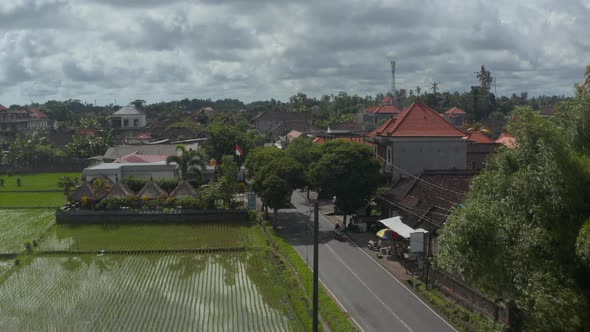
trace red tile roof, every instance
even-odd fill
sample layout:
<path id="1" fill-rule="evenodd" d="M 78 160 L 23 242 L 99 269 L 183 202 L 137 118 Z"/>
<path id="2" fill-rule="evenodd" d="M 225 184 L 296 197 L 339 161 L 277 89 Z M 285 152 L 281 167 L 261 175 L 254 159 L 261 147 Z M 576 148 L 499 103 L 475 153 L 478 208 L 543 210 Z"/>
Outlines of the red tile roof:
<path id="1" fill-rule="evenodd" d="M 443 113 L 446 115 L 450 118 L 452 118 L 460 115 L 464 115 L 467 113 L 461 109 L 457 107 L 454 107 L 445 112 Z"/>
<path id="2" fill-rule="evenodd" d="M 473 131 L 463 138 L 470 141 L 481 144 L 495 144 L 496 142 L 488 136 L 478 131 Z"/>
<path id="3" fill-rule="evenodd" d="M 148 140 L 153 138 L 152 137 L 151 133 L 140 133 L 142 134 L 138 134 L 135 138 L 140 139 Z"/>
<path id="4" fill-rule="evenodd" d="M 379 105 L 377 106 L 371 106 L 367 108 L 363 111 L 364 113 L 373 114 L 391 114 L 396 115 L 394 114 L 399 114 L 401 111 L 397 106 L 393 105 Z"/>
<path id="5" fill-rule="evenodd" d="M 34 118 L 48 118 L 48 116 L 43 112 L 40 109 L 36 108 L 31 108 L 30 111 L 31 116 Z"/>
<path id="6" fill-rule="evenodd" d="M 379 136 L 390 137 L 464 137 L 465 134 L 439 115 L 438 113 L 426 105 L 420 102 L 415 102 L 410 105 L 395 118 L 389 120 L 367 135 L 371 137 Z"/>
<path id="7" fill-rule="evenodd" d="M 494 142 L 502 144 L 509 148 L 513 148 L 517 146 L 516 139 L 509 133 L 505 132 L 500 135 L 500 137 Z"/>
<path id="8" fill-rule="evenodd" d="M 83 135 L 88 135 L 93 138 L 97 136 L 97 130 L 95 129 L 80 129 L 78 132 L 78 134 Z"/>
<path id="9" fill-rule="evenodd" d="M 0 104 L 0 111 L 5 111 L 8 109 L 6 107 Z"/>
<path id="10" fill-rule="evenodd" d="M 382 99 L 381 103 L 384 104 L 391 104 L 394 100 L 395 99 L 391 96 L 386 96 L 386 97 Z"/>

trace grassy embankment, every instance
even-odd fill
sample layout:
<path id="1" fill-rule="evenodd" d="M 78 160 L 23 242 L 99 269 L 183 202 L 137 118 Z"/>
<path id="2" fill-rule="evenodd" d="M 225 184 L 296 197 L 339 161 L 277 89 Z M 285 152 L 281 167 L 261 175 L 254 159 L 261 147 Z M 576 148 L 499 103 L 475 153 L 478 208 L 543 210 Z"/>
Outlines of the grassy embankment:
<path id="1" fill-rule="evenodd" d="M 435 288 L 428 289 L 425 284 L 415 279 L 413 280 L 409 280 L 410 285 L 435 308 L 441 313 L 461 331 L 491 331 L 505 331 L 506 327 L 504 325 L 496 323 L 480 315 L 474 313 L 468 310 L 453 300 L 443 294 Z"/>
<path id="2" fill-rule="evenodd" d="M 261 215 L 257 213 L 257 218 L 274 250 L 286 260 L 295 273 L 287 273 L 282 277 L 284 281 L 292 286 L 290 290 L 292 297 L 298 297 L 304 301 L 294 301 L 294 306 L 299 317 L 306 317 L 309 319 L 304 322 L 304 326 L 311 328 L 311 304 L 313 293 L 312 285 L 313 275 L 312 271 L 306 263 L 296 251 L 285 239 L 274 233 L 270 224 L 262 219 Z M 319 293 L 319 312 L 321 320 L 327 324 L 328 328 L 332 331 L 357 331 L 356 327 L 350 318 L 338 305 L 322 286 L 320 286 Z"/>

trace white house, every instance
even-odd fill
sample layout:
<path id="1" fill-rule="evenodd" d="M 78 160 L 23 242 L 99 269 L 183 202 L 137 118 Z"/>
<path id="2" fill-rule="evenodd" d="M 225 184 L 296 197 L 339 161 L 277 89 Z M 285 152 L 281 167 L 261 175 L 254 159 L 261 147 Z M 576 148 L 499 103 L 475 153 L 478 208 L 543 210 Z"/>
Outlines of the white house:
<path id="1" fill-rule="evenodd" d="M 462 138 L 466 135 L 432 109 L 423 103 L 418 102 L 412 104 L 405 109 L 396 117 L 389 120 L 368 134 L 367 140 L 375 144 L 375 151 L 378 157 L 384 161 L 384 172 L 392 175 L 392 179 L 420 174 L 424 169 L 437 170 L 466 169 L 466 141 Z"/>
<path id="2" fill-rule="evenodd" d="M 112 128 L 118 130 L 120 135 L 127 138 L 131 138 L 142 131 L 143 131 L 146 125 L 146 114 L 142 111 L 132 106 L 127 106 L 121 108 L 110 116 L 109 123 Z"/>

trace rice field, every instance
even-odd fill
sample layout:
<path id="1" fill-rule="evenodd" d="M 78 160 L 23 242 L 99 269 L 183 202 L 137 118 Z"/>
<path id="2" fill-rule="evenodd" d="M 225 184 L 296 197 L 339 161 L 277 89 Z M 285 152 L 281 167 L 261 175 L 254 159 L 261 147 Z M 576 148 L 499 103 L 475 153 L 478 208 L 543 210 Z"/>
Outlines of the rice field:
<path id="1" fill-rule="evenodd" d="M 256 238 L 252 230 L 253 224 L 241 222 L 243 223 L 217 223 L 183 224 L 172 225 L 168 224 L 141 224 L 119 225 L 86 225 L 82 226 L 62 225 L 57 225 L 50 230 L 39 245 L 39 250 L 44 251 L 83 250 L 161 250 L 240 247 L 256 245 Z"/>
<path id="2" fill-rule="evenodd" d="M 24 191 L 47 190 L 60 190 L 57 186 L 60 176 L 67 176 L 80 178 L 81 174 L 80 172 L 60 172 L 56 173 L 45 173 L 14 175 L 10 176 L 4 175 L 0 175 L 0 179 L 4 180 L 4 186 L 0 186 L 0 191 Z M 21 178 L 21 186 L 17 186 L 17 179 Z"/>
<path id="3" fill-rule="evenodd" d="M 56 257 L 37 257 L 30 263 L 14 271 L 0 286 L 0 331 L 68 330 L 75 331 L 281 331 L 302 330 L 293 317 L 285 292 L 273 277 L 272 265 L 268 261 L 263 250 L 256 250 L 251 252 L 225 254 L 102 256 L 93 255 Z"/>
<path id="4" fill-rule="evenodd" d="M 52 208 L 61 206 L 66 203 L 66 199 L 62 192 L 0 192 L 0 208 L 35 208 L 39 207 L 46 208 Z"/>
<path id="5" fill-rule="evenodd" d="M 24 250 L 23 243 L 25 241 L 39 238 L 51 225 L 55 223 L 55 210 L 0 210 L 0 254 L 7 253 L 17 253 Z"/>

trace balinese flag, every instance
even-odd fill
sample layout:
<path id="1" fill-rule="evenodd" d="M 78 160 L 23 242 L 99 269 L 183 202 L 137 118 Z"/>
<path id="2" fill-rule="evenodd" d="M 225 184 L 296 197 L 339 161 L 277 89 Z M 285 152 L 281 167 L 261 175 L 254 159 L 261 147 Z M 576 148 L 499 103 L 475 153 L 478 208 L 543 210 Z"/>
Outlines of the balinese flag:
<path id="1" fill-rule="evenodd" d="M 243 151 L 237 143 L 235 146 L 235 154 L 241 157 L 242 155 L 243 157 Z"/>

